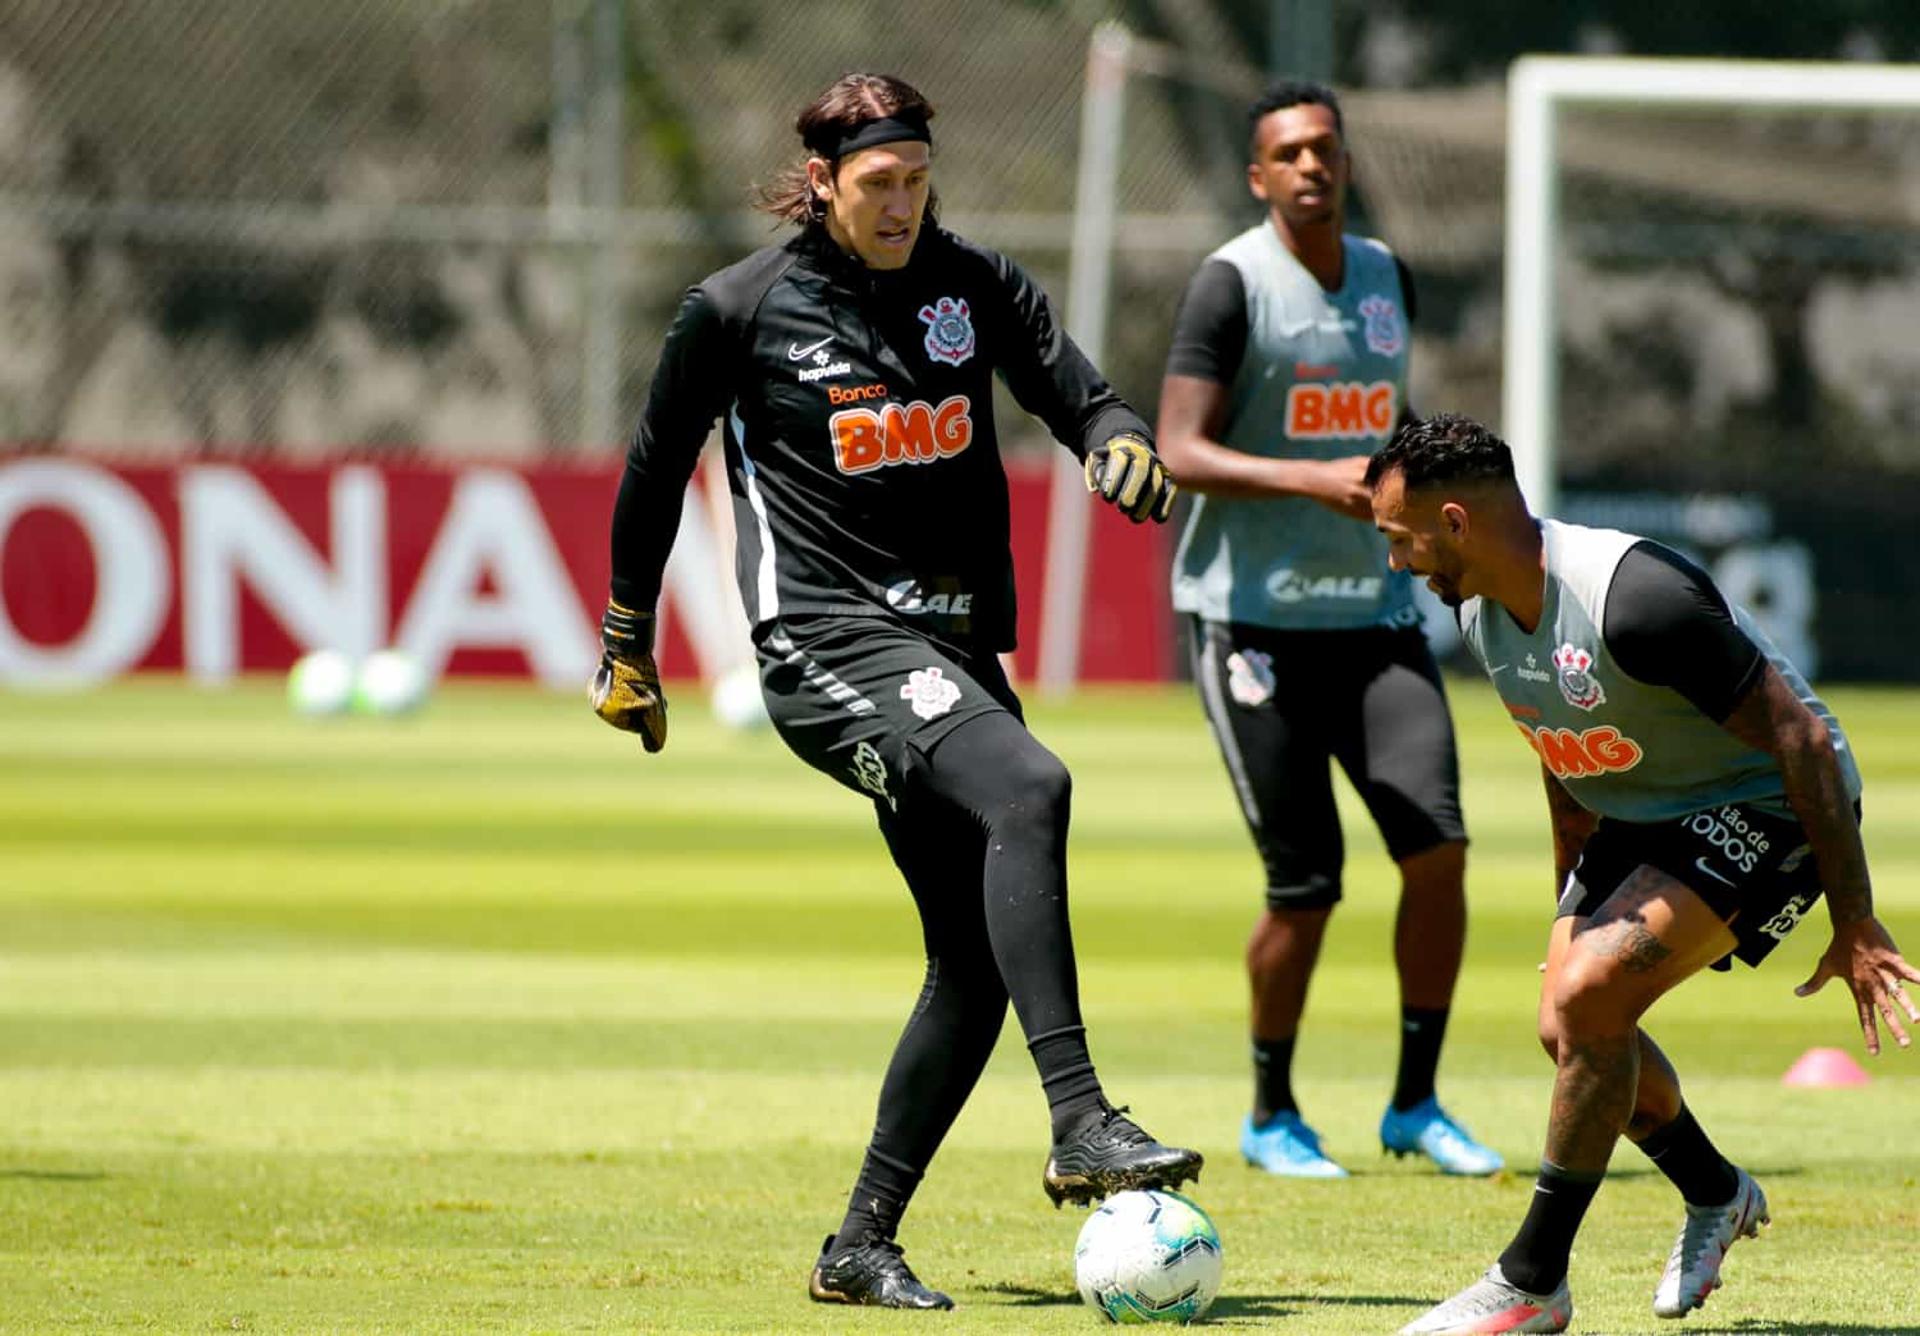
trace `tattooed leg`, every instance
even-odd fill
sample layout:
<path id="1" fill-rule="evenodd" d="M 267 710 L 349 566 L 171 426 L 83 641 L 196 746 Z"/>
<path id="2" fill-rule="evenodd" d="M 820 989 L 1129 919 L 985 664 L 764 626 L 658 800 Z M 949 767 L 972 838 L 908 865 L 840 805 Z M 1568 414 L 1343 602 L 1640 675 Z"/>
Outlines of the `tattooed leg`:
<path id="1" fill-rule="evenodd" d="M 1616 1139 L 1630 1127 L 1638 1104 L 1643 1044 L 1637 1021 L 1661 994 L 1732 948 L 1731 931 L 1698 896 L 1660 871 L 1643 865 L 1583 923 L 1573 926 L 1564 951 L 1556 952 L 1547 985 L 1558 1071 L 1546 1143 L 1546 1158 L 1572 1172 L 1603 1174 Z M 1656 1066 L 1646 1074 L 1677 1095 L 1678 1079 L 1649 1040 L 1643 1043 Z"/>
<path id="2" fill-rule="evenodd" d="M 1625 1128 L 1632 1111 L 1637 1082 L 1638 1048 L 1636 1036 L 1631 1031 L 1623 1035 L 1567 1040 L 1558 1067 L 1545 1146 L 1545 1157 L 1571 1173 L 1603 1175 L 1614 1145 Z"/>
<path id="3" fill-rule="evenodd" d="M 1638 1030 L 1639 1062 L 1636 1098 L 1624 1135 L 1636 1142 L 1678 1117 L 1684 1101 L 1678 1077 L 1669 1059 L 1643 1028 Z M 1548 946 L 1545 977 L 1538 1019 L 1540 1041 L 1549 1059 L 1558 1065 L 1559 1039 L 1553 992 L 1576 933 L 1583 931 L 1590 920 L 1582 916 L 1557 919 Z"/>

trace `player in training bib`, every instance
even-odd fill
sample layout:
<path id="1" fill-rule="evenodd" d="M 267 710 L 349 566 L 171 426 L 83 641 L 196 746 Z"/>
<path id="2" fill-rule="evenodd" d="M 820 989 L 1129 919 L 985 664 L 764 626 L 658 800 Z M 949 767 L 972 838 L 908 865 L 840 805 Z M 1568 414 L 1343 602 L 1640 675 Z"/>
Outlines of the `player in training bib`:
<path id="1" fill-rule="evenodd" d="M 1318 84 L 1281 83 L 1250 108 L 1249 189 L 1268 208 L 1266 220 L 1216 250 L 1191 281 L 1178 316 L 1157 423 L 1162 451 L 1196 500 L 1174 561 L 1174 606 L 1192 616 L 1193 677 L 1265 871 L 1265 907 L 1247 946 L 1255 1084 L 1253 1107 L 1240 1132 L 1243 1157 L 1272 1174 L 1345 1177 L 1297 1106 L 1290 1075 L 1295 1043 L 1327 921 L 1342 896 L 1343 842 L 1329 768 L 1337 760 L 1365 802 L 1401 875 L 1394 948 L 1403 1023 L 1398 1073 L 1378 1134 L 1387 1150 L 1425 1154 L 1450 1174 L 1490 1175 L 1504 1163 L 1439 1106 L 1434 1080 L 1465 940 L 1465 846 L 1453 730 L 1438 670 L 1420 631 L 1407 577 L 1390 571 L 1362 480 L 1368 454 L 1387 439 L 1405 410 L 1414 292 L 1409 272 L 1383 244 L 1344 231 L 1350 160 L 1336 97 Z"/>
<path id="2" fill-rule="evenodd" d="M 1920 980 L 1876 918 L 1859 824 L 1860 779 L 1848 740 L 1830 711 L 1742 608 L 1729 604 L 1703 571 L 1672 550 L 1630 534 L 1535 519 L 1516 485 L 1509 447 L 1471 419 L 1442 415 L 1403 425 L 1367 468 L 1374 515 L 1398 570 L 1410 571 L 1457 611 L 1463 639 L 1542 765 L 1554 840 L 1558 910 L 1550 937 L 1539 1012 L 1539 1038 L 1558 1066 L 1543 1161 L 1520 1231 L 1481 1280 L 1402 1329 L 1407 1334 L 1564 1331 L 1572 1314 L 1567 1272 L 1573 1240 L 1621 1135 L 1636 1143 L 1684 1197 L 1686 1215 L 1652 1299 L 1658 1317 L 1684 1317 L 1718 1287 L 1725 1251 L 1768 1220 L 1766 1198 L 1753 1177 L 1717 1151 L 1686 1106 L 1675 1070 L 1638 1022 L 1660 997 L 1704 968 L 1759 963 L 1825 893 L 1833 937 L 1801 996 L 1838 977 L 1851 989 L 1869 1053 L 1879 1052 L 1876 1012 L 1903 1047 L 1909 1042 L 1899 1014 L 1920 1022 L 1903 982 Z"/>
<path id="3" fill-rule="evenodd" d="M 1158 1143 L 1106 1101 L 1083 1032 L 1067 903 L 1068 772 L 1029 732 L 995 653 L 1012 647 L 1015 622 L 1007 488 L 991 415 L 994 373 L 1085 465 L 1089 487 L 1136 522 L 1165 520 L 1175 490 L 1144 425 L 1058 327 L 1046 295 L 1009 259 L 940 229 L 931 197 L 929 104 L 905 82 L 881 75 L 849 74 L 832 85 L 797 118 L 805 158 L 764 202 L 798 233 L 708 277 L 688 292 L 666 339 L 621 484 L 612 525 L 612 586 L 592 700 L 597 713 L 658 751 L 666 739 L 666 708 L 651 655 L 652 615 L 690 472 L 714 420 L 721 418 L 739 536 L 738 573 L 774 727 L 799 757 L 868 801 L 923 920 L 926 978 L 882 1084 L 876 1125 L 842 1225 L 823 1247 L 808 1284 L 814 1300 L 918 1309 L 953 1307 L 905 1265 L 895 1235 L 910 1197 L 992 1052 L 1011 999 L 1050 1105 L 1053 1138 L 1043 1185 L 1056 1204 L 1138 1187 L 1172 1187 L 1199 1174 L 1201 1155 Z"/>

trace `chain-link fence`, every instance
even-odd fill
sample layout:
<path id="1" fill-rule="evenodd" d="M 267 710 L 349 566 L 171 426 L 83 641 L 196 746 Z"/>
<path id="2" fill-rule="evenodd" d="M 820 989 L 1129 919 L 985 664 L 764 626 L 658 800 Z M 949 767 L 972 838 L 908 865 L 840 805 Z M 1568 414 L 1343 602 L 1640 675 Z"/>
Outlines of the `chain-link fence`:
<path id="1" fill-rule="evenodd" d="M 12 0 L 0 10 L 0 442 L 78 450 L 322 454 L 420 451 L 506 458 L 613 449 L 635 416 L 667 320 L 683 286 L 778 235 L 750 194 L 796 154 L 793 114 L 851 64 L 903 73 L 935 102 L 938 183 L 948 224 L 1017 256 L 1064 305 L 1088 37 L 1119 5 L 1096 0 L 987 0 L 955 7 L 816 0 L 799 7 L 725 0 L 690 7 L 661 0 L 363 0 L 319 6 L 287 0 Z M 1920 473 L 1910 341 L 1879 334 L 1912 294 L 1919 192 L 1914 118 L 1654 120 L 1611 112 L 1569 124 L 1562 293 L 1569 466 L 1613 466 L 1662 434 L 1724 459 L 1791 408 L 1794 449 Z M 1498 87 L 1347 93 L 1361 223 L 1394 243 L 1419 276 L 1413 399 L 1498 420 L 1505 106 Z M 1124 393 L 1151 409 L 1178 295 L 1203 254 L 1258 216 L 1244 191 L 1241 110 L 1261 75 L 1220 54 L 1230 43 L 1207 2 L 1180 3 L 1182 46 L 1139 44 L 1125 105 L 1105 368 Z"/>
<path id="2" fill-rule="evenodd" d="M 793 114 L 859 52 L 861 64 L 917 78 L 938 106 L 939 180 L 950 224 L 1014 251 L 1062 291 L 1086 39 L 1101 7 L 984 3 L 961 11 L 857 3 L 677 5 L 649 0 L 443 0 L 315 6 L 284 0 L 107 0 L 91 5 L 15 0 L 0 15 L 0 440 L 81 450 L 310 453 L 426 451 L 507 457 L 612 446 L 636 412 L 666 320 L 683 286 L 774 236 L 771 221 L 749 210 L 750 189 L 794 155 Z M 1193 189 L 1167 111 L 1146 102 L 1133 120 L 1127 156 L 1165 212 L 1180 209 Z M 1164 279 L 1172 284 L 1205 237 L 1187 235 Z"/>

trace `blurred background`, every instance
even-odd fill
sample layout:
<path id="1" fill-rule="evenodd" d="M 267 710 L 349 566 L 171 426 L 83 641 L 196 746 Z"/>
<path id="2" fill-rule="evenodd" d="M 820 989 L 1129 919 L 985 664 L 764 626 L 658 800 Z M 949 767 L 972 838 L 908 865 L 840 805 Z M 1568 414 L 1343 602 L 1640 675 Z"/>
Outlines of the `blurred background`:
<path id="1" fill-rule="evenodd" d="M 1176 303 L 1202 256 L 1260 216 L 1244 190 L 1244 104 L 1276 72 L 1330 78 L 1342 95 L 1358 176 L 1354 225 L 1389 240 L 1418 278 L 1412 403 L 1482 416 L 1542 464 L 1554 514 L 1653 533 L 1695 553 L 1822 685 L 1861 760 L 1877 906 L 1911 954 L 1920 911 L 1920 692 L 1919 583 L 1909 537 L 1920 501 L 1920 64 L 1915 0 L 966 0 L 944 4 L 835 0 L 0 0 L 0 1295 L 0 1331 L 845 1331 L 845 1314 L 805 1304 L 799 1283 L 872 1127 L 874 1085 L 921 979 L 922 936 L 868 810 L 758 729 L 722 481 L 695 473 L 662 603 L 673 741 L 656 759 L 586 711 L 620 456 L 681 289 L 779 235 L 748 201 L 795 154 L 794 114 L 849 68 L 898 72 L 931 97 L 945 220 L 1029 267 L 1120 389 L 1152 417 Z M 1205 1201 L 1230 1243 L 1225 1319 L 1323 1335 L 1388 1330 L 1458 1284 L 1462 1240 L 1498 1243 L 1530 1189 L 1526 1174 L 1470 1185 L 1374 1152 L 1399 1026 L 1390 954 L 1398 879 L 1357 796 L 1339 783 L 1350 898 L 1329 933 L 1298 1065 L 1318 1125 L 1357 1172 L 1343 1191 L 1288 1190 L 1234 1162 L 1245 1093 L 1244 934 L 1264 877 L 1189 685 L 1166 587 L 1176 525 L 1142 529 L 1091 503 L 1032 421 L 1002 402 L 1029 717 L 1074 775 L 1073 934 L 1100 1070 L 1148 1126 L 1208 1154 Z M 1861 1221 L 1920 1231 L 1912 1147 L 1886 1129 L 1920 1109 L 1913 1055 L 1889 1053 L 1855 1092 L 1782 1086 L 1806 1051 L 1857 1044 L 1841 990 L 1788 1002 L 1827 940 L 1817 914 L 1769 961 L 1663 1000 L 1657 1029 L 1716 1139 L 1764 1176 L 1787 1234 L 1737 1261 L 1710 1330 L 1920 1334 L 1920 1274 L 1904 1251 L 1862 1246 Z M 1518 1167 L 1535 1157 L 1549 1092 L 1532 1022 L 1550 884 L 1537 761 L 1478 672 L 1449 681 L 1472 845 L 1473 937 L 1448 1031 L 1447 1105 Z M 1086 1331 L 1069 1262 L 1079 1218 L 1042 1209 L 1032 1181 L 1047 1124 L 1013 1026 L 908 1219 L 914 1266 L 961 1296 L 965 1331 Z M 1582 1237 L 1581 1311 L 1596 1330 L 1651 1332 L 1645 1295 L 1673 1225 L 1667 1182 L 1623 1156 Z M 1531 103 L 1531 56 L 1558 59 L 1647 81 L 1603 99 Z M 1676 58 L 1735 62 L 1740 104 L 1654 101 Z M 1532 105 L 1556 132 L 1533 158 L 1509 120 Z M 1805 84 L 1860 104 L 1759 106 Z M 1507 276 L 1538 262 L 1545 300 L 1522 304 Z M 1533 243 L 1508 195 L 1552 205 Z M 1527 385 L 1545 392 L 1538 421 L 1508 409 Z"/>
<path id="2" fill-rule="evenodd" d="M 1904 0 L 1833 0 L 1796 6 L 1599 0 L 1544 6 L 1505 0 L 972 0 L 965 4 L 438 0 L 316 6 L 285 0 L 8 0 L 0 15 L 0 681 L 92 680 L 131 668 L 183 668 L 204 679 L 284 666 L 305 649 L 407 647 L 430 671 L 519 673 L 574 686 L 591 662 L 612 483 L 669 315 L 685 285 L 777 236 L 749 194 L 794 156 L 793 116 L 824 84 L 853 66 L 901 73 L 935 103 L 938 183 L 948 224 L 1033 269 L 1122 392 L 1152 415 L 1176 302 L 1203 255 L 1259 216 L 1243 187 L 1243 106 L 1275 72 L 1331 78 L 1343 95 L 1358 178 L 1355 225 L 1392 243 L 1418 277 L 1412 403 L 1502 422 L 1509 67 L 1523 53 L 1838 61 L 1832 79 L 1915 58 L 1920 10 Z M 1916 576 L 1903 538 L 1920 502 L 1920 116 L 1915 109 L 1654 108 L 1628 99 L 1558 112 L 1549 327 L 1532 330 L 1558 376 L 1552 412 L 1557 514 L 1656 534 L 1694 551 L 1821 678 L 1914 680 Z M 1161 679 L 1181 671 L 1163 564 L 1171 534 L 1136 536 L 1096 518 L 1086 541 L 1139 576 L 1124 606 L 1041 597 L 1053 544 L 1048 441 L 1007 402 L 1000 413 L 1013 461 L 1028 673 L 1046 637 L 1070 637 L 1069 678 Z M 696 492 L 670 591 L 669 673 L 714 677 L 741 656 L 724 511 Z M 1088 125 L 1088 68 L 1100 32 L 1118 81 L 1110 119 Z M 1106 183 L 1087 168 L 1096 147 L 1114 162 Z"/>

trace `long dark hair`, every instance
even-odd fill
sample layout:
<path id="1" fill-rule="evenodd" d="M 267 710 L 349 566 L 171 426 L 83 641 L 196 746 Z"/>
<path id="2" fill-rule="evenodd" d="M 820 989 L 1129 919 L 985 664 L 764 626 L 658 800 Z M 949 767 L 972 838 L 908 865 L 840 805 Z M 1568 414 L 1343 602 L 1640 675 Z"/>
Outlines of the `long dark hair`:
<path id="1" fill-rule="evenodd" d="M 807 162 L 816 157 L 826 162 L 831 173 L 837 173 L 840 159 L 824 146 L 836 144 L 847 132 L 871 120 L 899 115 L 929 121 L 936 113 L 922 94 L 903 80 L 884 74 L 853 72 L 839 78 L 798 114 L 794 126 L 808 152 L 805 156 L 781 171 L 770 183 L 757 187 L 757 207 L 783 221 L 803 225 L 823 219 L 824 205 L 812 191 L 807 172 Z M 930 191 L 925 217 L 928 223 L 937 222 L 937 198 Z"/>

